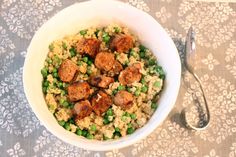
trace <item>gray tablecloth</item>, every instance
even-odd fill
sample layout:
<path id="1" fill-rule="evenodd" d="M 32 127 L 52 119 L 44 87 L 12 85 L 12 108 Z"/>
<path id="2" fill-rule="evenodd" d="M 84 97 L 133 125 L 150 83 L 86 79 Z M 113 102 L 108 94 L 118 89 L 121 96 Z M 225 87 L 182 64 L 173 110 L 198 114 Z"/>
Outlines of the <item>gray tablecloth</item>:
<path id="1" fill-rule="evenodd" d="M 181 56 L 183 57 L 185 36 L 190 25 L 193 25 L 197 33 L 197 48 L 198 58 L 196 61 L 195 69 L 203 83 L 207 96 L 209 102 L 212 119 L 210 126 L 206 130 L 199 132 L 191 131 L 187 129 L 181 124 L 179 114 L 182 108 L 192 104 L 191 88 L 198 88 L 196 83 L 188 73 L 184 74 L 181 88 L 178 99 L 174 108 L 162 125 L 155 130 L 150 136 L 127 148 L 105 152 L 93 152 L 74 147 L 63 142 L 54 136 L 42 126 L 31 110 L 23 91 L 22 76 L 22 68 L 27 48 L 34 33 L 44 22 L 56 13 L 67 6 L 77 2 L 74 0 L 0 0 L 0 156 L 3 157 L 9 156 L 46 157 L 50 156 L 55 157 L 91 156 L 98 157 L 103 156 L 112 157 L 135 156 L 148 156 L 185 157 L 191 156 L 218 157 L 236 157 L 236 31 L 236 3 L 218 3 L 214 2 L 210 3 L 181 0 L 123 0 L 126 2 L 152 15 L 166 30 L 174 40 Z M 193 111 L 191 113 L 192 120 L 197 119 Z M 189 83 L 189 85 L 183 84 L 184 81 Z"/>

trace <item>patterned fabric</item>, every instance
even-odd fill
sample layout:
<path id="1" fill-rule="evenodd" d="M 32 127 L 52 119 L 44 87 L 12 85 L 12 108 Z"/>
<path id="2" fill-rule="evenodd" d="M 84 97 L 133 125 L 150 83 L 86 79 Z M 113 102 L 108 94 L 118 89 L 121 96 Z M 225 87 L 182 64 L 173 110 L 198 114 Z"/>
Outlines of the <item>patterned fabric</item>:
<path id="1" fill-rule="evenodd" d="M 181 57 L 184 55 L 184 45 L 186 33 L 190 25 L 193 25 L 197 33 L 197 57 L 195 69 L 197 73 L 202 81 L 209 103 L 212 118 L 211 123 L 208 129 L 200 132 L 190 131 L 183 126 L 179 115 L 183 108 L 192 104 L 192 98 L 191 93 L 192 89 L 198 90 L 198 85 L 188 73 L 183 72 L 182 86 L 175 107 L 161 126 L 156 129 L 150 136 L 127 148 L 105 152 L 94 152 L 81 149 L 70 145 L 63 142 L 54 136 L 44 128 L 31 110 L 23 91 L 22 76 L 22 68 L 27 48 L 34 33 L 46 20 L 65 7 L 79 1 L 71 0 L 0 0 L 0 112 L 0 148 L 1 156 L 5 157 L 9 156 L 14 157 L 22 156 L 33 157 L 72 157 L 89 156 L 98 157 L 105 156 L 110 157 L 139 156 L 148 157 L 152 156 L 173 157 L 187 157 L 191 156 L 196 157 L 227 157 L 236 157 L 236 3 L 210 2 L 212 3 L 182 0 L 122 0 L 150 14 L 163 26 L 173 39 Z M 193 106 L 189 116 L 192 121 L 198 120 Z"/>

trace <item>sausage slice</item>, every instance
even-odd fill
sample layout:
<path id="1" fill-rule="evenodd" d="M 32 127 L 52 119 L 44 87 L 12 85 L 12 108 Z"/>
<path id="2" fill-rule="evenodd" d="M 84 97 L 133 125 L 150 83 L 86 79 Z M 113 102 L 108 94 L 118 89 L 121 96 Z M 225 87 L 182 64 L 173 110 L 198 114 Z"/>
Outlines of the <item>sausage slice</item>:
<path id="1" fill-rule="evenodd" d="M 100 90 L 97 94 L 93 96 L 91 101 L 92 105 L 92 107 L 94 111 L 97 115 L 101 115 L 103 113 L 107 111 L 112 104 L 112 100 L 110 96 L 104 92 Z"/>
<path id="2" fill-rule="evenodd" d="M 76 64 L 75 63 L 68 59 L 67 59 L 63 61 L 60 66 L 58 70 L 58 74 L 60 79 L 65 82 L 70 82 L 73 78 L 78 68 Z"/>
<path id="3" fill-rule="evenodd" d="M 105 76 L 103 75 L 99 75 L 97 76 L 91 76 L 90 81 L 91 85 L 103 88 L 108 88 L 109 84 L 114 82 L 114 78 Z"/>
<path id="4" fill-rule="evenodd" d="M 89 101 L 88 100 L 84 100 L 84 101 L 77 102 L 74 106 L 73 111 L 76 117 L 74 118 L 78 119 L 82 119 L 88 116 L 92 113 L 92 108 Z"/>
<path id="5" fill-rule="evenodd" d="M 142 76 L 140 72 L 141 68 L 141 65 L 138 63 L 134 63 L 134 64 L 128 67 L 120 73 L 119 77 L 118 78 L 118 79 L 122 85 L 132 84 L 134 82 L 139 82 Z"/>
<path id="6" fill-rule="evenodd" d="M 111 49 L 112 49 L 120 53 L 128 53 L 129 49 L 131 49 L 133 46 L 134 45 L 132 37 L 130 35 L 120 34 L 118 35 L 116 35 L 112 41 L 110 45 Z"/>
<path id="7" fill-rule="evenodd" d="M 102 42 L 97 39 L 91 38 L 87 39 L 84 39 L 80 40 L 77 44 L 77 48 L 76 46 L 77 52 L 81 53 L 79 54 L 85 54 L 83 53 L 87 54 L 93 58 L 95 58 L 96 55 L 99 51 L 100 45 L 101 43 Z"/>
<path id="8" fill-rule="evenodd" d="M 98 53 L 95 59 L 95 65 L 98 69 L 102 70 L 107 71 L 111 70 L 114 64 L 115 60 L 114 54 L 109 52 L 102 52 Z"/>
<path id="9" fill-rule="evenodd" d="M 68 96 L 70 101 L 77 101 L 83 99 L 87 99 L 89 97 L 90 91 L 90 87 L 88 83 L 86 82 L 76 82 L 68 86 Z"/>
<path id="10" fill-rule="evenodd" d="M 121 107 L 123 109 L 130 109 L 128 108 L 132 107 L 133 103 L 133 95 L 130 93 L 126 91 L 120 91 L 115 95 L 114 100 L 114 104 L 116 104 L 116 105 Z"/>

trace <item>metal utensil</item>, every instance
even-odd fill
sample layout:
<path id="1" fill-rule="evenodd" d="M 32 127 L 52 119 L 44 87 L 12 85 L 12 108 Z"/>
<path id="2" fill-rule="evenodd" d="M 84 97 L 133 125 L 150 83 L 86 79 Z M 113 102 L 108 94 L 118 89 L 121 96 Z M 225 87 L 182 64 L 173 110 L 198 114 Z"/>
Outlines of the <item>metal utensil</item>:
<path id="1" fill-rule="evenodd" d="M 196 51 L 195 38 L 195 33 L 192 27 L 191 26 L 186 37 L 185 54 L 184 63 L 187 71 L 191 74 L 192 74 L 196 81 L 199 83 L 200 89 L 202 93 L 203 98 L 206 111 L 206 113 L 200 113 L 200 116 L 203 117 L 203 120 L 199 126 L 194 126 L 188 122 L 187 115 L 186 117 L 187 112 L 187 108 L 184 108 L 181 113 L 182 119 L 183 119 L 186 126 L 187 127 L 194 130 L 203 130 L 207 128 L 209 124 L 210 120 L 210 114 L 207 101 L 206 98 L 202 85 L 202 84 L 198 76 L 194 73 L 194 69 L 193 64 Z M 200 102 L 196 96 L 195 93 L 192 93 L 193 99 L 195 103 L 197 103 L 201 107 Z M 200 111 L 203 112 L 203 110 Z"/>

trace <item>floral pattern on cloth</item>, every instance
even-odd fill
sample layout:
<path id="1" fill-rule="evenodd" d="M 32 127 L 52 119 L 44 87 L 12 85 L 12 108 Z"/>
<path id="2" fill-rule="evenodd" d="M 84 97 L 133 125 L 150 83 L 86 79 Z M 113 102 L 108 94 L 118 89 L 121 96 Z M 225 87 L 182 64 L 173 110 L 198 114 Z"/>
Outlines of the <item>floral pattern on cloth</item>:
<path id="1" fill-rule="evenodd" d="M 194 123 L 199 120 L 196 109 L 193 104 L 192 92 L 195 92 L 197 97 L 201 97 L 198 84 L 193 78 L 185 69 L 183 64 L 183 71 L 182 84 L 176 104 L 171 112 L 162 125 L 146 138 L 126 148 L 102 152 L 95 152 L 81 149 L 66 143 L 62 141 L 53 135 L 42 126 L 32 111 L 27 101 L 23 90 L 22 75 L 23 65 L 26 53 L 27 47 L 36 30 L 48 19 L 56 13 L 67 6 L 85 0 L 73 0 L 69 1 L 65 0 L 0 0 L 0 108 L 0 148 L 1 156 L 19 157 L 24 156 L 41 157 L 82 157 L 86 156 L 99 157 L 123 157 L 127 156 L 156 157 L 187 157 L 191 156 L 196 157 L 222 157 L 227 156 L 232 157 L 236 157 L 236 3 L 216 2 L 207 3 L 202 1 L 172 0 L 122 0 L 122 1 L 148 13 L 156 19 L 164 28 L 173 40 L 178 50 L 182 63 L 184 63 L 185 47 L 185 36 L 191 24 L 197 32 L 197 48 L 196 65 L 194 69 L 199 76 L 203 84 L 210 107 L 211 117 L 211 121 L 210 125 L 206 130 L 199 132 L 186 129 L 182 124 L 180 116 L 181 110 L 185 107 L 190 107 L 189 120 Z"/>

